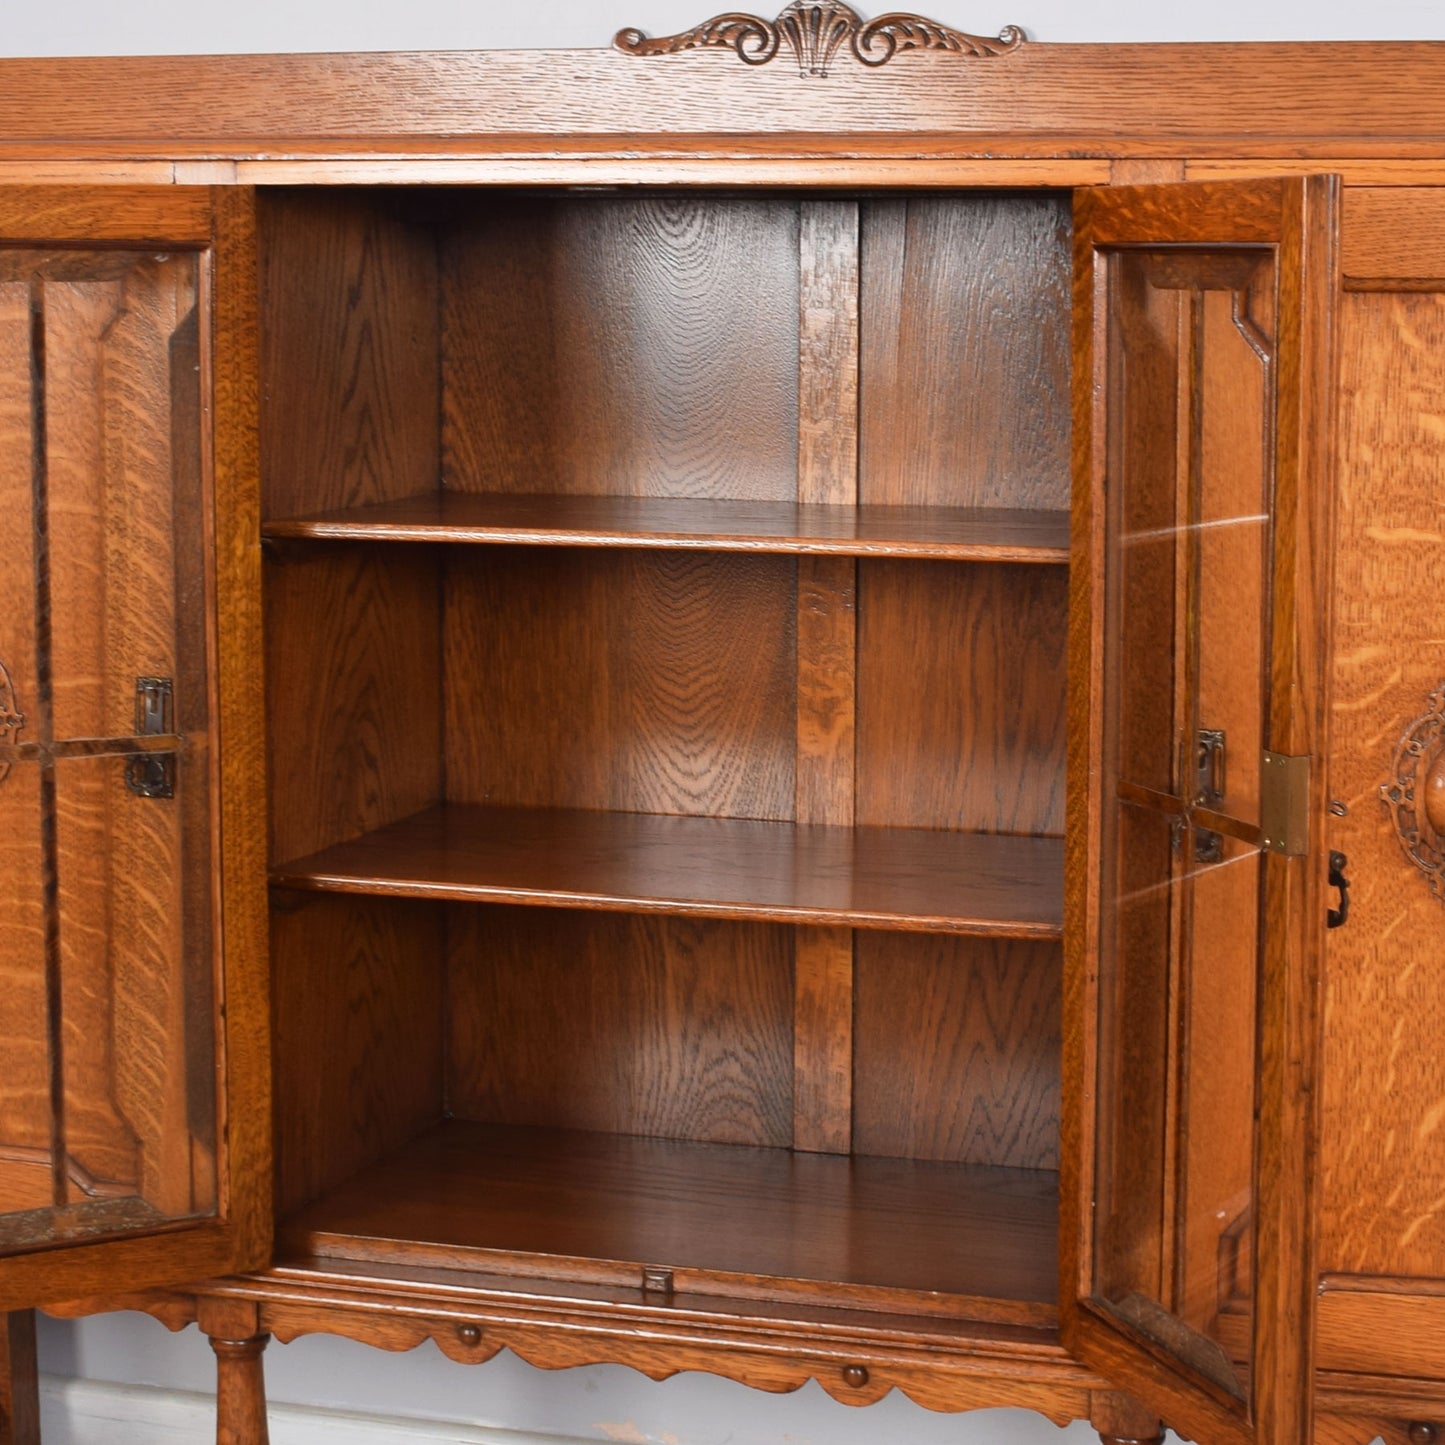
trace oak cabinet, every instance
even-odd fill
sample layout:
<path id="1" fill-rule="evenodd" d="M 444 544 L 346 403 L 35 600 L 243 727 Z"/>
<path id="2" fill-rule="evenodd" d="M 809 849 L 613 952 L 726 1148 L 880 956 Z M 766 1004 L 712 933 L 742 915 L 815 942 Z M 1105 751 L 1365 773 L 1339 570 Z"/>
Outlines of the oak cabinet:
<path id="1" fill-rule="evenodd" d="M 1 529 L 10 608 L 0 631 L 6 1026 L 0 1037 L 0 1308 L 10 1310 L 0 1403 L 25 1440 L 26 1306 L 74 1314 L 136 1304 L 217 1344 L 223 1440 L 264 1441 L 263 1344 L 325 1329 L 400 1350 L 432 1337 L 453 1358 L 712 1369 L 778 1391 L 811 1379 L 858 1405 L 898 1388 L 935 1409 L 1021 1404 L 1125 1442 L 1174 1428 L 1206 1443 L 1429 1439 L 1445 1396 L 1438 1346 L 1437 1100 L 1399 1030 L 1436 999 L 1426 979 L 1439 729 L 1368 761 L 1378 641 L 1407 643 L 1420 678 L 1439 666 L 1440 641 L 1381 609 L 1400 556 L 1416 585 L 1434 574 L 1429 486 L 1436 166 L 1413 101 L 1445 67 L 1433 49 L 1200 47 L 1169 150 L 1140 127 L 1123 80 L 1168 47 L 908 54 L 877 70 L 862 39 L 825 80 L 713 54 L 575 56 L 545 121 L 520 94 L 565 67 L 556 58 L 359 57 L 338 67 L 331 110 L 305 95 L 308 58 L 112 63 L 155 86 L 156 115 L 98 114 L 109 63 L 7 62 L 13 176 L 0 173 Z M 1216 106 L 1306 60 L 1366 107 L 1349 118 L 1298 97 L 1262 160 Z M 1124 96 L 1110 141 L 1083 121 L 1112 85 Z M 1392 1341 L 1352 1342 L 1363 1319 L 1399 1321 Z M 1418 188 L 1351 186 L 1415 164 Z M 1032 73 L 1053 101 L 1007 99 Z M 1356 1076 L 1394 1038 L 1391 1068 Z"/>

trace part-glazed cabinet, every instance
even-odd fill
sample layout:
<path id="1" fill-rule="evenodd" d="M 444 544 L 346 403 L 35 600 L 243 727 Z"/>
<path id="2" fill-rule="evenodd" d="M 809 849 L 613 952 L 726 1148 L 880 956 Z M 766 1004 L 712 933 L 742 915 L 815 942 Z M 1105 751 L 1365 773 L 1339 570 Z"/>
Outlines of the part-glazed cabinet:
<path id="1" fill-rule="evenodd" d="M 1445 154 L 1433 117 L 1445 58 L 1434 46 L 1054 47 L 803 3 L 601 52 L 5 62 L 0 87 L 0 859 L 0 1441 L 35 1442 L 32 1316 L 137 1306 L 215 1343 L 223 1442 L 264 1442 L 263 1346 L 317 1330 L 481 1363 L 505 1347 L 548 1368 L 614 1360 L 658 1377 L 692 1368 L 867 1405 L 895 1387 L 936 1410 L 1018 1404 L 1125 1443 L 1175 1430 L 1206 1445 L 1428 1443 L 1445 1422 L 1445 1196 L 1432 1040 L 1445 862 L 1445 652 L 1433 606 L 1445 568 L 1439 453 L 1445 372 Z"/>

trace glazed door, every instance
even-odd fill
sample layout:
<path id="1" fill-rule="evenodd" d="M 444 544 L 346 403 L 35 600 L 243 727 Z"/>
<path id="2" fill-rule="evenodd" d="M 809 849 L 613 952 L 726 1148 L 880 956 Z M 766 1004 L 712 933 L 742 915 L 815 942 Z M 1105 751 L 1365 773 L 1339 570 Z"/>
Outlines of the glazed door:
<path id="1" fill-rule="evenodd" d="M 256 802 L 263 779 L 244 770 L 257 745 L 255 547 L 244 544 L 248 516 L 254 518 L 254 254 L 248 194 L 185 188 L 6 188 L 0 189 L 0 1016 L 0 1309 L 181 1281 L 260 1263 L 268 1250 L 267 1087 L 263 886 Z"/>
<path id="2" fill-rule="evenodd" d="M 1179 1433 L 1207 1444 L 1295 1445 L 1309 1437 L 1310 1155 L 1316 971 L 1327 906 L 1321 848 L 1321 636 L 1328 511 L 1329 313 L 1335 289 L 1336 189 L 1329 178 L 1090 190 L 1076 200 L 1075 513 L 1067 1078 L 1069 1082 L 1062 1296 L 1066 1339 L 1081 1358 L 1148 1403 Z"/>

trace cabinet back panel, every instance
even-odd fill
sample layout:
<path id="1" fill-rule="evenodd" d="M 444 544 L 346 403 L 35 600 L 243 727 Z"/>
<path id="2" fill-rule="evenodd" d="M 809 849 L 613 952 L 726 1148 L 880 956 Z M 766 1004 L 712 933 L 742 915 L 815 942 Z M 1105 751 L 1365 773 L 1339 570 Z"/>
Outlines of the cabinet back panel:
<path id="1" fill-rule="evenodd" d="M 272 932 L 277 1212 L 282 1218 L 403 1144 L 442 1116 L 443 918 L 439 906 L 411 901 L 317 898 L 273 914 Z"/>
<path id="2" fill-rule="evenodd" d="M 600 914 L 459 906 L 449 919 L 448 1104 L 451 1115 L 477 1122 L 546 1126 L 716 1142 L 785 1146 L 792 1142 L 792 931 L 784 927 Z"/>
<path id="3" fill-rule="evenodd" d="M 861 233 L 860 500 L 869 503 L 1065 508 L 1069 505 L 1071 217 L 1068 195 L 968 193 L 872 201 L 863 206 Z"/>
<path id="4" fill-rule="evenodd" d="M 1050 1170 L 1058 1168 L 1061 1040 L 1061 963 L 1058 945 L 1016 941 L 960 939 L 937 935 L 897 935 L 859 931 L 855 936 L 854 1152 L 864 1154 Z"/>
<path id="5" fill-rule="evenodd" d="M 776 819 L 791 819 L 794 802 L 795 568 L 791 559 L 674 552 L 569 551 L 562 557 L 529 549 L 489 548 L 485 553 L 457 551 L 448 558 L 445 652 L 447 792 L 450 801 Z"/>
<path id="6" fill-rule="evenodd" d="M 397 219 L 388 200 L 371 192 L 306 190 L 261 192 L 258 208 L 261 266 L 262 468 L 264 520 L 406 497 L 437 488 L 439 475 L 439 306 L 436 243 L 432 232 Z"/>
<path id="7" fill-rule="evenodd" d="M 859 563 L 857 824 L 921 827 L 1021 834 L 1061 835 L 1064 821 L 1066 572 L 1063 568 L 883 560 Z"/>
<path id="8" fill-rule="evenodd" d="M 796 488 L 798 363 L 798 219 L 796 202 L 770 198 L 721 198 L 676 193 L 644 198 L 502 198 L 449 229 L 443 246 L 444 461 L 446 485 L 460 490 L 791 500 Z"/>
<path id="9" fill-rule="evenodd" d="M 294 859 L 398 819 L 440 800 L 440 593 L 436 559 L 431 550 L 344 546 L 282 561 L 267 568 L 267 705 L 271 763 L 271 861 Z"/>

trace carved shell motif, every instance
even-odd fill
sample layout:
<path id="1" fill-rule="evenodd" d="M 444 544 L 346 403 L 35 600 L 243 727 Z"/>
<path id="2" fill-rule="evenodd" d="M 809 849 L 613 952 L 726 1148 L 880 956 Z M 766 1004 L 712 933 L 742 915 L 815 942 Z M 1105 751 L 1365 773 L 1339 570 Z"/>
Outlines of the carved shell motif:
<path id="1" fill-rule="evenodd" d="M 801 76 L 825 78 L 839 49 L 847 42 L 855 59 L 869 68 L 884 65 L 900 51 L 920 49 L 948 51 L 979 57 L 998 55 L 1017 48 L 1025 39 L 1019 27 L 1008 26 L 995 38 L 972 36 L 919 16 L 904 13 L 886 14 L 866 23 L 848 4 L 794 0 L 772 23 L 748 13 L 725 13 L 677 35 L 650 39 L 634 27 L 621 30 L 613 40 L 616 48 L 630 55 L 649 56 L 702 48 L 731 48 L 745 64 L 759 66 L 773 60 L 785 42 L 796 59 Z"/>
<path id="2" fill-rule="evenodd" d="M 1412 863 L 1421 870 L 1435 896 L 1445 902 L 1445 681 L 1430 695 L 1428 710 L 1408 726 L 1397 745 L 1389 781 L 1381 785 L 1380 793 L 1390 812 L 1403 850 Z"/>
<path id="3" fill-rule="evenodd" d="M 4 664 L 0 661 L 0 748 L 15 745 L 18 733 L 25 727 L 25 718 L 20 712 L 12 680 Z M 0 757 L 0 782 L 4 781 L 10 770 L 10 763 Z"/>

